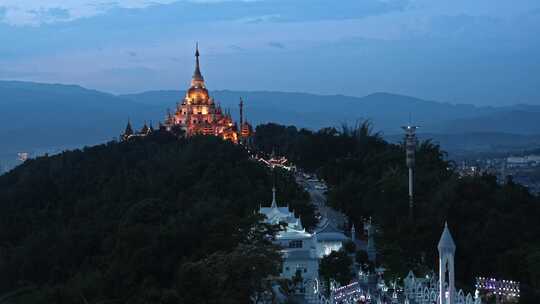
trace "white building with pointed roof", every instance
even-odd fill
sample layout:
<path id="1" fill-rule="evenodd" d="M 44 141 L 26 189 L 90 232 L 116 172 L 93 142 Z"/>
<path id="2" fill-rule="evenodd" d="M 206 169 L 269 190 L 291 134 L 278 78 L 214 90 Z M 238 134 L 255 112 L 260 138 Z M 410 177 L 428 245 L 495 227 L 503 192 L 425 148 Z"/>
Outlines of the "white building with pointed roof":
<path id="1" fill-rule="evenodd" d="M 284 260 L 281 276 L 285 278 L 293 278 L 299 270 L 304 281 L 318 278 L 319 259 L 329 254 L 333 251 L 337 251 L 341 249 L 344 243 L 350 240 L 343 232 L 328 223 L 313 233 L 306 231 L 302 224 L 301 218 L 296 216 L 288 207 L 279 207 L 276 198 L 276 189 L 272 188 L 272 202 L 270 207 L 259 207 L 259 213 L 265 216 L 265 222 L 271 224 L 286 223 L 285 230 L 279 232 L 276 238 L 276 243 L 282 247 L 282 252 Z"/>
<path id="2" fill-rule="evenodd" d="M 404 285 L 404 289 L 405 303 L 416 304 L 481 304 L 481 298 L 466 293 L 461 290 L 456 290 L 455 286 L 454 259 L 456 246 L 446 223 L 438 244 L 439 258 L 439 271 L 438 278 L 433 272 L 425 277 L 416 277 L 411 270 L 403 281 Z"/>
<path id="3" fill-rule="evenodd" d="M 292 213 L 288 207 L 279 207 L 276 200 L 276 189 L 273 187 L 273 195 L 272 202 L 270 207 L 260 207 L 259 213 L 266 217 L 265 222 L 272 224 L 286 223 L 286 229 L 280 232 L 276 237 L 277 244 L 281 246 L 284 261 L 281 276 L 285 278 L 292 279 L 298 271 L 304 280 L 315 279 L 318 277 L 318 259 L 316 242 L 313 234 L 306 231 L 302 225 L 300 218 L 295 216 L 293 211 Z"/>

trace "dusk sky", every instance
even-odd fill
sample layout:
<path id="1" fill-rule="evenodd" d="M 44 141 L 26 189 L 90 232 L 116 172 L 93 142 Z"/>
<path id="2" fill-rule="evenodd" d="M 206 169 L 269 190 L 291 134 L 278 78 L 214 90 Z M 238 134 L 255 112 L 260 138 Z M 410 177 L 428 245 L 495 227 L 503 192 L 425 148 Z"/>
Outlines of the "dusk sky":
<path id="1" fill-rule="evenodd" d="M 76 84 L 113 93 L 128 93 L 162 89 L 185 89 L 192 74 L 195 42 L 200 44 L 202 72 L 210 89 L 298 91 L 303 92 L 360 96 L 383 91 L 454 103 L 471 103 L 481 105 L 503 105 L 521 103 L 540 104 L 540 0 L 278 0 L 228 1 L 119 0 L 113 1 L 71 0 L 0 0 L 0 79 Z"/>

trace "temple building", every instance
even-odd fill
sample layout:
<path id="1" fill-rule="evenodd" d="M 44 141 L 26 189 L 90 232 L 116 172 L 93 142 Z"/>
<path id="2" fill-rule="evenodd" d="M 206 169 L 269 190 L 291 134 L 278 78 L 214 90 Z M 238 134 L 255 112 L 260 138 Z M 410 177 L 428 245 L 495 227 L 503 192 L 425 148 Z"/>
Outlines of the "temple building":
<path id="1" fill-rule="evenodd" d="M 120 137 L 122 141 L 126 141 L 135 137 L 143 137 L 148 135 L 154 131 L 152 124 L 151 123 L 149 127 L 146 122 L 144 124 L 140 131 L 134 132 L 133 128 L 129 119 L 126 127 L 124 131 L 125 132 L 120 135 Z"/>
<path id="2" fill-rule="evenodd" d="M 220 105 L 210 96 L 200 69 L 199 50 L 197 44 L 195 55 L 196 60 L 195 67 L 190 86 L 186 92 L 185 96 L 181 102 L 177 103 L 176 108 L 173 112 L 168 110 L 164 123 L 159 125 L 161 130 L 173 131 L 179 129 L 183 131 L 184 136 L 188 137 L 196 135 L 210 135 L 217 136 L 235 143 L 247 144 L 252 136 L 254 131 L 250 123 L 245 119 L 244 110 L 244 100 L 240 97 L 239 110 L 239 123 L 234 122 L 230 111 L 222 109 Z M 151 128 L 146 125 L 138 132 L 134 132 L 129 120 L 125 130 L 121 135 L 121 139 L 125 141 L 138 136 L 145 136 L 151 133 Z"/>
<path id="3" fill-rule="evenodd" d="M 331 229 L 328 224 L 312 233 L 306 231 L 302 224 L 301 219 L 294 214 L 288 207 L 279 207 L 276 200 L 276 189 L 273 187 L 271 207 L 259 207 L 259 213 L 265 217 L 265 222 L 269 224 L 274 224 L 285 223 L 285 230 L 279 232 L 276 237 L 276 244 L 282 248 L 283 264 L 281 273 L 281 277 L 291 279 L 299 272 L 304 281 L 314 280 L 318 278 L 319 260 L 333 251 L 339 251 L 345 242 L 351 240 L 338 230 Z"/>
<path id="4" fill-rule="evenodd" d="M 169 130 L 176 126 L 178 126 L 184 130 L 186 136 L 191 136 L 200 134 L 217 136 L 235 143 L 244 143 L 250 138 L 253 132 L 252 126 L 244 119 L 244 101 L 240 99 L 239 109 L 240 111 L 240 119 L 239 124 L 234 122 L 229 111 L 224 111 L 218 103 L 210 96 L 200 69 L 199 50 L 197 45 L 195 56 L 195 69 L 190 85 L 182 102 L 177 104 L 176 110 L 172 113 L 168 112 L 164 125 Z"/>

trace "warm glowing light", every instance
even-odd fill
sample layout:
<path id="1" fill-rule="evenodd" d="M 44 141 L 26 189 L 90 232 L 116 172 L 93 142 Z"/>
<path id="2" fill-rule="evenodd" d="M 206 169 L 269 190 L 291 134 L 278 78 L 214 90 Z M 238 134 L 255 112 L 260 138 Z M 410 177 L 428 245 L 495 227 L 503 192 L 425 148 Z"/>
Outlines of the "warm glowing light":
<path id="1" fill-rule="evenodd" d="M 185 131 L 185 135 L 189 137 L 198 134 L 218 136 L 226 140 L 229 140 L 235 143 L 245 143 L 249 137 L 251 137 L 253 132 L 250 124 L 243 120 L 243 100 L 240 104 L 240 113 L 242 118 L 237 126 L 234 122 L 229 111 L 224 110 L 211 98 L 205 85 L 204 79 L 200 70 L 199 61 L 199 54 L 197 51 L 195 71 L 191 83 L 182 102 L 178 104 L 174 114 L 169 113 L 163 126 L 170 131 L 174 127 L 179 127 Z"/>

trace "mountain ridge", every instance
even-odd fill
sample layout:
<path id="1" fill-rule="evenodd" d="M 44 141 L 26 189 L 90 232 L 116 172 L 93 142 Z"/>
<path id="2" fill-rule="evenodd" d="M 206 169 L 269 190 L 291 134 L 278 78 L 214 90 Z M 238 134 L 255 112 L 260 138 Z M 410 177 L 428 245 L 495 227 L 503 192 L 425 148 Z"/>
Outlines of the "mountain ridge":
<path id="1" fill-rule="evenodd" d="M 244 98 L 246 118 L 255 125 L 268 122 L 313 129 L 331 126 L 340 127 L 343 123 L 353 125 L 359 121 L 369 119 L 373 124 L 373 129 L 387 135 L 401 134 L 401 126 L 407 123 L 411 114 L 413 123 L 421 126 L 419 133 L 437 134 L 486 132 L 513 133 L 520 135 L 540 135 L 540 106 L 524 104 L 500 107 L 489 107 L 433 101 L 393 93 L 377 92 L 361 97 L 341 95 L 321 95 L 297 92 L 215 90 L 210 93 L 223 107 L 230 109 L 233 116 L 237 120 L 239 97 Z M 37 150 L 42 151 L 59 150 L 65 147 L 91 145 L 104 142 L 119 137 L 129 118 L 135 128 L 140 128 L 145 121 L 156 123 L 163 120 L 168 108 L 172 109 L 184 96 L 185 90 L 160 90 L 121 95 L 116 95 L 75 85 L 14 81 L 0 81 L 0 119 L 4 123 L 0 133 L 0 149 L 3 154 Z M 525 118 L 516 119 L 516 113 L 526 111 Z M 516 141 L 521 146 L 527 142 L 520 139 Z M 450 151 L 453 147 L 443 146 Z"/>

